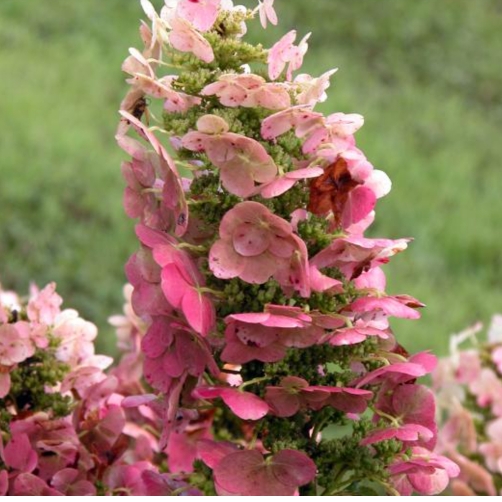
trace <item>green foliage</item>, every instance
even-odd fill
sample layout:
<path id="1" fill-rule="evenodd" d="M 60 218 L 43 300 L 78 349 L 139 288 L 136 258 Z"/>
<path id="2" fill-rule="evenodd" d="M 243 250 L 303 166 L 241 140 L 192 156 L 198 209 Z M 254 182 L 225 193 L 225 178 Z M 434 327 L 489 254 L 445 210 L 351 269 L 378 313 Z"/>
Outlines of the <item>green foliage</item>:
<path id="1" fill-rule="evenodd" d="M 499 132 L 502 121 L 502 72 L 500 68 L 502 5 L 499 0 L 453 0 L 409 2 L 401 0 L 276 0 L 280 27 L 250 32 L 251 39 L 269 47 L 273 36 L 296 27 L 299 37 L 313 31 L 304 69 L 317 75 L 335 66 L 341 69 L 334 77 L 323 111 L 361 112 L 367 123 L 356 138 L 375 166 L 386 171 L 394 182 L 393 192 L 379 203 L 373 236 L 416 237 L 409 250 L 393 259 L 386 271 L 389 278 L 389 293 L 409 292 L 428 304 L 421 321 L 394 323 L 400 342 L 410 350 L 429 348 L 445 353 L 447 345 L 447 334 L 502 308 L 502 254 L 499 228 L 502 184 L 499 165 L 502 154 Z M 31 279 L 41 285 L 53 279 L 66 302 L 99 325 L 102 339 L 100 349 L 113 350 L 107 340 L 106 317 L 122 308 L 123 263 L 136 248 L 132 227 L 121 208 L 123 182 L 120 175 L 120 161 L 124 158 L 113 139 L 118 117 L 117 110 L 126 88 L 120 67 L 129 46 L 141 46 L 136 26 L 143 15 L 138 0 L 88 0 L 79 3 L 62 0 L 0 1 L 0 149 L 2 153 L 0 187 L 0 280 L 5 287 L 24 290 Z"/>

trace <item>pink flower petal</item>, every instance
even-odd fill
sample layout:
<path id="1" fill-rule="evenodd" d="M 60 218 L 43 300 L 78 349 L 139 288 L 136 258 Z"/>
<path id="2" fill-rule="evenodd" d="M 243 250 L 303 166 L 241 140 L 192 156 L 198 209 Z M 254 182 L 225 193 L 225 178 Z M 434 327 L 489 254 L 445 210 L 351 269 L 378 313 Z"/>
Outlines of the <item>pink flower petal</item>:
<path id="1" fill-rule="evenodd" d="M 267 250 L 270 244 L 270 234 L 267 229 L 254 226 L 248 223 L 243 223 L 235 229 L 233 236 L 233 246 L 235 251 L 242 256 L 248 257 L 249 256 L 256 256 L 261 254 Z"/>
<path id="2" fill-rule="evenodd" d="M 38 457 L 36 451 L 31 446 L 28 436 L 25 434 L 21 434 L 17 435 L 14 435 L 4 449 L 3 456 L 6 465 L 13 469 L 14 469 L 24 472 L 31 472 L 36 468 L 38 461 Z"/>
<path id="3" fill-rule="evenodd" d="M 258 420 L 264 417 L 269 411 L 269 407 L 266 402 L 250 392 L 244 392 L 232 389 L 224 389 L 221 395 L 222 399 L 237 416 L 245 420 Z"/>
<path id="4" fill-rule="evenodd" d="M 194 289 L 190 289 L 184 294 L 181 306 L 183 312 L 190 326 L 195 331 L 204 337 L 214 328 L 216 317 L 214 305 L 208 297 Z"/>
<path id="5" fill-rule="evenodd" d="M 211 270 L 216 277 L 223 279 L 229 279 L 239 276 L 243 271 L 246 264 L 245 259 L 236 253 L 231 243 L 223 240 L 217 240 L 212 246 L 209 255 L 209 265 Z"/>
<path id="6" fill-rule="evenodd" d="M 294 450 L 286 449 L 280 451 L 273 456 L 273 460 L 272 467 L 275 478 L 281 483 L 287 486 L 298 487 L 309 483 L 315 478 L 317 469 L 315 463 L 304 453 Z"/>
<path id="7" fill-rule="evenodd" d="M 198 456 L 206 465 L 212 469 L 214 469 L 219 462 L 228 455 L 240 450 L 236 444 L 225 441 L 214 441 L 207 439 L 202 439 L 197 444 Z"/>
<path id="8" fill-rule="evenodd" d="M 180 0 L 177 7 L 177 14 L 191 23 L 196 29 L 204 32 L 209 30 L 213 25 L 218 15 L 218 10 L 221 0 Z"/>
<path id="9" fill-rule="evenodd" d="M 199 33 L 186 21 L 181 18 L 174 17 L 171 21 L 172 30 L 169 34 L 169 41 L 173 47 L 181 52 L 190 52 L 206 63 L 211 63 L 214 59 L 214 54 L 211 46 L 207 40 Z"/>

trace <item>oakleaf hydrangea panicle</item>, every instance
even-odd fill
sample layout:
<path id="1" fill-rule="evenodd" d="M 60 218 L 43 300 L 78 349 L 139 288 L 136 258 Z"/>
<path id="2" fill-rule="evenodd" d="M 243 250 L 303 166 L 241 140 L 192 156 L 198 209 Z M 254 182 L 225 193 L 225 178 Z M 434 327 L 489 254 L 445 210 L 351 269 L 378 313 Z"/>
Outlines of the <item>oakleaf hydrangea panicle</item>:
<path id="1" fill-rule="evenodd" d="M 126 214 L 137 222 L 138 249 L 125 266 L 132 287 L 131 305 L 145 333 L 140 344 L 149 395 L 127 398 L 128 406 L 151 409 L 161 417 L 163 430 L 158 445 L 167 456 L 167 472 L 145 477 L 145 482 L 160 494 L 163 475 L 209 495 L 333 495 L 345 493 L 432 494 L 441 492 L 459 470 L 451 460 L 433 452 L 437 436 L 434 395 L 416 380 L 434 370 L 436 358 L 426 352 L 412 356 L 397 342 L 389 323 L 390 316 L 417 320 L 422 303 L 406 294 L 386 294 L 383 265 L 408 246 L 409 239 L 368 238 L 363 235 L 374 219 L 377 200 L 389 193 L 392 184 L 384 171 L 376 170 L 356 144 L 355 135 L 365 122 L 361 114 L 338 111 L 326 116 L 314 108 L 325 99 L 335 68 L 317 77 L 300 72 L 311 35 L 291 30 L 268 49 L 245 42 L 247 23 L 258 19 L 263 27 L 279 23 L 273 0 L 262 0 L 251 10 L 227 0 L 167 0 L 159 13 L 148 0 L 140 2 L 150 23 L 140 24 L 141 48 L 131 49 L 123 67 L 131 87 L 121 105 L 117 142 L 130 158 L 121 165 L 125 180 L 124 205 Z M 161 115 L 156 116 L 152 100 L 160 100 Z"/>

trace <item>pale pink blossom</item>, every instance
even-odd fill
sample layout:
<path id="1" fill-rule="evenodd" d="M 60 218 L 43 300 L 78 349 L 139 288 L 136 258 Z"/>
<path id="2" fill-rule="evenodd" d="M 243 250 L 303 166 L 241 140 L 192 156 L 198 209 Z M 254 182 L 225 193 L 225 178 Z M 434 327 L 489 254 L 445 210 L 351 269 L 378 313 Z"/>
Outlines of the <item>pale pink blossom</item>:
<path id="1" fill-rule="evenodd" d="M 299 105 L 276 113 L 268 117 L 262 121 L 261 130 L 262 137 L 267 140 L 272 140 L 285 133 L 293 128 L 297 136 L 301 138 L 310 132 L 315 130 L 323 124 L 323 115 L 317 112 L 313 112 L 310 108 L 303 105 Z"/>
<path id="2" fill-rule="evenodd" d="M 377 311 L 381 311 L 387 316 L 392 316 L 400 318 L 415 319 L 420 318 L 420 313 L 415 309 L 424 305 L 414 298 L 408 297 L 397 296 L 371 297 L 369 296 L 359 298 L 349 305 L 349 310 L 356 313 L 369 313 Z"/>
<path id="3" fill-rule="evenodd" d="M 292 73 L 300 68 L 303 62 L 303 58 L 308 49 L 307 41 L 310 36 L 309 32 L 300 42 L 298 46 L 293 45 L 296 38 L 296 31 L 292 30 L 285 35 L 269 50 L 268 59 L 268 64 L 269 76 L 271 80 L 276 80 L 281 74 L 287 66 L 286 77 L 288 81 L 292 81 Z"/>
<path id="4" fill-rule="evenodd" d="M 498 495 L 494 481 L 494 476 L 478 462 L 471 460 L 457 451 L 453 451 L 448 453 L 449 458 L 458 465 L 460 469 L 459 480 L 465 482 L 470 488 L 474 489 L 477 494 L 485 494 L 489 496 L 493 496 Z"/>
<path id="5" fill-rule="evenodd" d="M 177 5 L 176 14 L 188 21 L 198 30 L 204 32 L 209 30 L 213 25 L 218 15 L 218 10 L 221 0 L 180 0 Z"/>
<path id="6" fill-rule="evenodd" d="M 351 139 L 357 130 L 363 126 L 364 122 L 364 118 L 358 114 L 347 114 L 339 112 L 330 115 L 319 122 L 318 127 L 310 131 L 306 140 L 303 145 L 302 150 L 306 155 L 314 152 L 323 144 L 336 143 L 338 139 L 346 140 Z"/>
<path id="7" fill-rule="evenodd" d="M 78 312 L 72 309 L 66 309 L 55 318 L 54 323 L 53 333 L 60 341 L 56 351 L 56 356 L 59 360 L 67 363 L 73 366 L 79 364 L 94 355 L 94 341 L 97 335 L 97 327 L 93 324 L 79 317 Z"/>
<path id="8" fill-rule="evenodd" d="M 285 174 L 280 175 L 271 181 L 262 185 L 256 190 L 263 198 L 268 199 L 276 197 L 283 194 L 295 185 L 298 181 L 317 177 L 323 173 L 323 169 L 319 167 L 307 167 L 309 168 L 298 169 L 284 173 Z"/>
<path id="9" fill-rule="evenodd" d="M 447 458 L 433 453 L 426 449 L 421 447 L 411 447 L 411 458 L 398 460 L 389 467 L 392 483 L 401 495 L 406 496 L 411 495 L 414 491 L 421 495 L 435 495 L 439 494 L 446 489 L 451 478 L 457 477 L 460 472 L 459 467 L 453 462 Z"/>
<path id="10" fill-rule="evenodd" d="M 259 0 L 258 10 L 259 14 L 260 22 L 263 28 L 266 29 L 267 25 L 267 21 L 273 25 L 277 25 L 278 21 L 277 15 L 273 6 L 274 0 Z"/>
<path id="11" fill-rule="evenodd" d="M 179 17 L 174 17 L 170 22 L 172 28 L 168 35 L 169 41 L 173 48 L 185 53 L 187 52 L 192 53 L 199 59 L 206 63 L 211 63 L 214 59 L 214 54 L 211 46 L 207 40 L 187 21 Z"/>
<path id="12" fill-rule="evenodd" d="M 491 368 L 483 367 L 477 378 L 469 383 L 468 387 L 470 391 L 475 397 L 478 405 L 483 408 L 489 407 L 496 416 L 502 416 L 502 381 Z"/>
<path id="13" fill-rule="evenodd" d="M 502 418 L 498 418 L 489 422 L 486 427 L 487 440 L 479 445 L 479 451 L 484 457 L 487 467 L 493 472 L 502 474 Z"/>
<path id="14" fill-rule="evenodd" d="M 191 96 L 173 89 L 172 85 L 178 76 L 171 75 L 158 78 L 136 72 L 128 82 L 129 83 L 146 95 L 155 98 L 164 100 L 164 109 L 172 113 L 185 113 L 192 107 L 200 104 L 201 99 L 195 96 Z"/>
<path id="15" fill-rule="evenodd" d="M 62 298 L 55 292 L 56 284 L 53 282 L 45 286 L 40 292 L 38 289 L 34 289 L 28 303 L 27 309 L 28 319 L 33 322 L 39 322 L 46 325 L 50 325 L 54 323 L 54 319 L 60 311 L 60 307 L 62 303 Z"/>
<path id="16" fill-rule="evenodd" d="M 502 343 L 502 314 L 496 314 L 492 316 L 490 325 L 488 329 L 487 337 L 488 343 Z"/>
<path id="17" fill-rule="evenodd" d="M 290 107 L 291 103 L 290 96 L 286 87 L 282 84 L 268 83 L 262 77 L 252 74 L 239 74 L 227 73 L 220 76 L 216 82 L 207 85 L 200 93 L 206 96 L 216 95 L 222 104 L 229 107 L 235 107 L 240 106 L 248 108 L 262 107 L 267 109 L 276 110 L 284 109 Z"/>
<path id="18" fill-rule="evenodd" d="M 16 329 L 16 325 L 10 324 L 2 324 L 0 327 L 0 366 L 12 366 L 23 361 L 32 356 L 35 352 L 35 346 L 31 340 L 27 337 L 23 337 L 23 334 Z"/>
<path id="19" fill-rule="evenodd" d="M 347 327 L 336 330 L 327 340 L 330 345 L 337 346 L 351 345 L 360 343 L 370 337 L 377 337 L 385 340 L 390 338 L 390 334 L 388 330 L 373 327 L 371 322 L 367 322 L 361 319 L 357 319 L 352 327 Z"/>
<path id="20" fill-rule="evenodd" d="M 238 204 L 225 214 L 220 225 L 219 233 L 220 239 L 215 242 L 210 251 L 209 260 L 211 271 L 219 278 L 227 279 L 238 277 L 247 282 L 254 284 L 262 284 L 272 277 L 276 278 L 281 285 L 294 288 L 304 296 L 309 296 L 309 290 L 307 260 L 305 243 L 293 233 L 291 224 L 270 212 L 265 206 L 255 202 L 243 202 Z"/>
<path id="21" fill-rule="evenodd" d="M 326 91 L 330 85 L 330 78 L 337 70 L 336 68 L 325 73 L 319 77 L 315 78 L 308 74 L 301 74 L 296 76 L 293 83 L 296 88 L 296 105 L 306 105 L 313 106 L 318 103 L 323 102 L 327 99 Z"/>
<path id="22" fill-rule="evenodd" d="M 197 152 L 205 152 L 212 164 L 220 169 L 220 177 L 223 187 L 231 193 L 244 198 L 248 197 L 255 192 L 255 183 L 265 183 L 274 179 L 278 169 L 273 160 L 259 142 L 245 136 L 228 132 L 228 126 L 222 118 L 207 115 L 200 118 L 197 124 L 198 131 L 191 131 L 182 138 L 182 145 L 189 150 Z"/>
<path id="23" fill-rule="evenodd" d="M 325 267 L 338 267 L 348 279 L 354 279 L 358 277 L 363 273 L 388 262 L 390 257 L 406 249 L 409 239 L 387 240 L 389 239 L 372 239 L 356 236 L 334 239 L 330 245 L 321 251 L 310 260 L 310 263 L 321 269 Z"/>

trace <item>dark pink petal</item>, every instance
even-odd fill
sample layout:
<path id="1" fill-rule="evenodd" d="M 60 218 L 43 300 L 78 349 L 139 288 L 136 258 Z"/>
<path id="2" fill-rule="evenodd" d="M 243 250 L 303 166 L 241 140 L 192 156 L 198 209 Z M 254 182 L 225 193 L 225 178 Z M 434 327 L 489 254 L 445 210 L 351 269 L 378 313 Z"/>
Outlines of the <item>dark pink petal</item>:
<path id="1" fill-rule="evenodd" d="M 365 186 L 358 186 L 349 193 L 348 199 L 343 209 L 342 222 L 343 227 L 346 228 L 355 223 L 357 223 L 367 216 L 375 207 L 377 198 L 374 192 L 369 188 Z"/>
<path id="2" fill-rule="evenodd" d="M 309 326 L 309 327 L 293 329 L 286 329 L 281 332 L 280 342 L 287 347 L 291 347 L 304 348 L 309 347 L 318 343 L 324 335 L 324 333 L 322 329 L 316 326 Z"/>
<path id="3" fill-rule="evenodd" d="M 178 267 L 178 266 L 173 263 L 169 263 L 163 267 L 161 274 L 162 281 L 161 284 L 162 290 L 167 300 L 174 308 L 179 309 L 181 306 L 184 295 L 193 287 L 187 282 L 185 277 Z"/>
<path id="4" fill-rule="evenodd" d="M 232 319 L 240 322 L 241 323 L 262 325 L 263 327 L 276 328 L 289 328 L 304 327 L 304 321 L 292 316 L 277 314 L 272 314 L 268 312 L 264 312 L 262 313 L 252 313 L 234 314 L 227 317 L 228 320 Z"/>
<path id="5" fill-rule="evenodd" d="M 56 490 L 49 487 L 45 481 L 32 474 L 27 473 L 23 473 L 15 478 L 14 484 L 13 495 L 18 496 L 63 496 L 64 494 Z"/>
<path id="6" fill-rule="evenodd" d="M 31 472 L 36 468 L 38 461 L 38 457 L 36 452 L 31 445 L 28 436 L 25 434 L 20 434 L 18 435 L 14 435 L 4 449 L 3 456 L 5 464 L 11 468 L 24 472 Z"/>
<path id="7" fill-rule="evenodd" d="M 392 398 L 392 404 L 396 414 L 401 417 L 407 423 L 413 423 L 425 425 L 427 427 L 435 423 L 436 408 L 435 405 L 435 398 L 433 392 L 424 386 L 415 384 L 400 385 L 394 390 Z"/>
<path id="8" fill-rule="evenodd" d="M 399 363 L 393 364 L 379 368 L 369 373 L 357 382 L 357 387 L 361 387 L 378 379 L 383 376 L 387 376 L 389 379 L 401 381 L 405 382 L 427 374 L 427 372 L 421 365 L 408 362 L 404 363 Z"/>
<path id="9" fill-rule="evenodd" d="M 328 403 L 335 408 L 348 413 L 354 413 L 356 414 L 363 413 L 366 409 L 368 405 L 367 401 L 371 398 L 372 393 L 358 394 L 359 389 L 342 388 L 342 392 L 331 395 Z"/>
<path id="10" fill-rule="evenodd" d="M 245 420 L 258 420 L 267 414 L 269 410 L 268 405 L 261 399 L 252 393 L 240 391 L 236 389 L 213 387 L 199 387 L 193 391 L 194 397 L 198 397 L 204 399 L 213 399 L 219 397 L 223 400 L 236 415 Z"/>
<path id="11" fill-rule="evenodd" d="M 364 273 L 354 280 L 354 283 L 357 289 L 375 289 L 379 291 L 385 291 L 386 285 L 386 280 L 385 275 L 381 268 L 376 267 Z"/>
<path id="12" fill-rule="evenodd" d="M 5 470 L 0 470 L 0 496 L 5 496 L 8 490 L 9 486 L 8 472 Z"/>
<path id="13" fill-rule="evenodd" d="M 183 312 L 190 326 L 195 331 L 205 337 L 215 326 L 216 315 L 214 306 L 212 302 L 207 296 L 194 289 L 190 289 L 184 294 L 181 306 Z"/>
<path id="14" fill-rule="evenodd" d="M 301 401 L 298 393 L 292 393 L 282 387 L 267 387 L 264 398 L 269 405 L 272 411 L 276 416 L 283 417 L 289 417 L 294 415 L 300 410 Z"/>
<path id="15" fill-rule="evenodd" d="M 175 244 L 175 240 L 169 235 L 165 233 L 148 227 L 142 224 L 138 224 L 135 228 L 136 235 L 142 244 L 152 249 L 158 246 L 171 244 Z"/>
<path id="16" fill-rule="evenodd" d="M 225 335 L 226 341 L 225 347 L 221 355 L 221 359 L 226 362 L 236 364 L 242 364 L 254 360 L 258 360 L 264 362 L 275 362 L 283 359 L 286 353 L 286 347 L 278 342 L 273 342 L 263 347 L 251 344 L 247 345 L 237 338 L 234 332 L 233 328 L 227 328 Z"/>
<path id="17" fill-rule="evenodd" d="M 68 496 L 96 496 L 96 488 L 91 482 L 83 479 L 79 480 L 77 479 L 81 474 L 77 469 L 69 468 L 65 468 L 54 475 L 51 481 L 51 485 L 57 490 Z"/>
<path id="18" fill-rule="evenodd" d="M 432 431 L 427 428 L 417 424 L 406 424 L 398 428 L 392 427 L 376 431 L 372 433 L 361 441 L 360 445 L 369 445 L 381 441 L 395 438 L 404 442 L 410 442 L 415 443 L 418 441 L 428 442 L 434 435 Z"/>
<path id="19" fill-rule="evenodd" d="M 143 282 L 135 287 L 132 296 L 132 304 L 135 312 L 138 316 L 149 315 L 155 316 L 172 314 L 173 309 L 168 303 L 162 290 L 160 284 L 152 284 L 143 281 Z"/>
<path id="20" fill-rule="evenodd" d="M 315 463 L 304 453 L 299 451 L 288 449 L 280 451 L 273 456 L 272 469 L 275 478 L 283 485 L 294 487 L 302 486 L 309 483 L 315 478 L 317 469 Z"/>
<path id="21" fill-rule="evenodd" d="M 262 454 L 255 450 L 246 450 L 232 453 L 224 457 L 215 467 L 213 472 L 214 478 L 216 483 L 229 493 L 237 495 L 277 495 L 269 484 L 265 463 Z"/>
<path id="22" fill-rule="evenodd" d="M 215 441 L 207 439 L 203 439 L 197 442 L 198 457 L 211 469 L 214 469 L 219 462 L 226 456 L 239 450 L 238 446 L 233 443 L 225 441 Z"/>
<path id="23" fill-rule="evenodd" d="M 171 326 L 171 323 L 168 318 L 162 317 L 155 317 L 141 343 L 142 350 L 148 357 L 153 358 L 159 357 L 170 347 L 173 342 L 173 330 Z"/>
<path id="24" fill-rule="evenodd" d="M 258 420 L 267 414 L 270 409 L 266 402 L 252 393 L 239 391 L 232 389 L 228 389 L 222 394 L 222 398 L 226 404 L 230 407 L 235 414 L 241 418 L 247 420 Z"/>
<path id="25" fill-rule="evenodd" d="M 90 437 L 86 440 L 91 442 L 100 451 L 104 452 L 110 449 L 115 443 L 122 432 L 126 422 L 124 412 L 118 405 L 110 405 L 106 411 L 105 415 L 97 424 L 93 423 L 86 432 Z"/>
<path id="26" fill-rule="evenodd" d="M 184 373 L 186 369 L 184 363 L 178 356 L 175 345 L 165 352 L 161 358 L 162 364 L 162 369 L 166 375 L 172 378 L 176 378 L 180 377 Z"/>
<path id="27" fill-rule="evenodd" d="M 212 374 L 218 374 L 219 370 L 212 357 L 211 352 L 206 342 L 193 333 L 181 330 L 176 333 L 176 356 L 184 368 L 190 375 L 197 376 L 201 375 L 207 367 Z"/>

